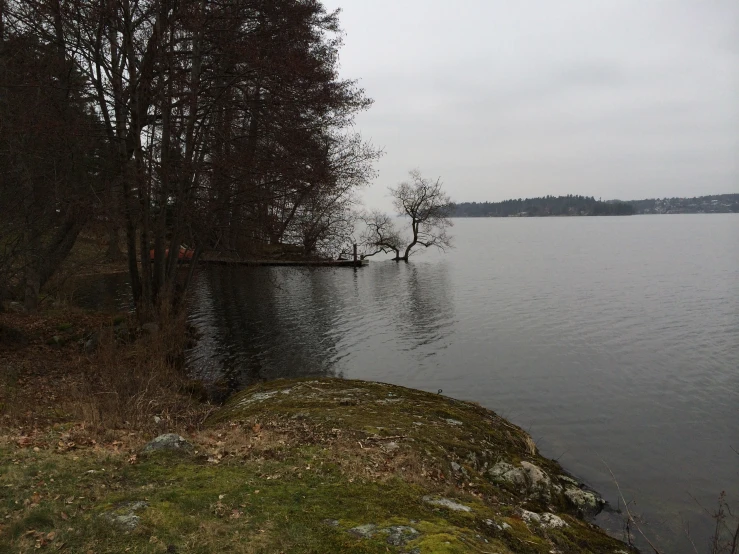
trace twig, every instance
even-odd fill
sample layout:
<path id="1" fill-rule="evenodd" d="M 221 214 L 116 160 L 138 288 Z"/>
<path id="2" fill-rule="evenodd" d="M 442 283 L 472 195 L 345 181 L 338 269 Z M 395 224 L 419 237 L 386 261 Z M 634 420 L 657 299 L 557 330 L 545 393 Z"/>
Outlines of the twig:
<path id="1" fill-rule="evenodd" d="M 690 543 L 692 547 L 695 554 L 699 554 L 699 553 L 695 544 L 690 534 L 689 527 L 689 523 L 683 522 L 683 529 L 686 537 Z"/>
<path id="2" fill-rule="evenodd" d="M 606 462 L 601 458 L 602 462 L 608 470 L 618 491 L 620 497 L 624 504 L 628 519 L 629 522 L 632 523 L 639 533 L 653 550 L 655 554 L 663 554 L 654 545 L 640 528 L 635 518 L 630 511 L 627 503 L 620 488 L 620 486 L 613 472 Z"/>

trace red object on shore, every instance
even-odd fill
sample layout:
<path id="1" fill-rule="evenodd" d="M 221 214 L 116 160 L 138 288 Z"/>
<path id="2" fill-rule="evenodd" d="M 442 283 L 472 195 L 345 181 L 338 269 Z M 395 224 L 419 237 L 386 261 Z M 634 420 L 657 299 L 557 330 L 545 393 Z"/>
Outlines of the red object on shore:
<path id="1" fill-rule="evenodd" d="M 187 262 L 191 261 L 194 255 L 194 249 L 189 249 L 183 246 L 180 246 L 178 254 L 178 261 L 187 261 Z M 150 249 L 150 260 L 153 261 L 155 256 L 154 249 Z M 169 256 L 169 248 L 165 252 L 165 257 Z"/>

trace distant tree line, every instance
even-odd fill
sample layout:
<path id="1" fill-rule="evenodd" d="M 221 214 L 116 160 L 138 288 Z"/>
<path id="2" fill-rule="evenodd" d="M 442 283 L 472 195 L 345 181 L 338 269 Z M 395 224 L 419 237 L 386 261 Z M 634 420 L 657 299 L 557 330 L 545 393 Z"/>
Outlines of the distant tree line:
<path id="1" fill-rule="evenodd" d="M 709 195 L 697 197 L 687 198 L 674 197 L 670 198 L 657 198 L 629 201 L 635 208 L 637 213 L 642 214 L 694 213 L 739 213 L 739 194 L 722 194 L 720 195 Z"/>
<path id="2" fill-rule="evenodd" d="M 451 217 L 508 217 L 512 216 L 529 217 L 562 216 L 631 215 L 635 213 L 635 207 L 630 203 L 615 201 L 601 201 L 591 197 L 577 195 L 557 196 L 549 196 L 543 197 L 507 200 L 500 202 L 467 202 L 454 204 Z"/>

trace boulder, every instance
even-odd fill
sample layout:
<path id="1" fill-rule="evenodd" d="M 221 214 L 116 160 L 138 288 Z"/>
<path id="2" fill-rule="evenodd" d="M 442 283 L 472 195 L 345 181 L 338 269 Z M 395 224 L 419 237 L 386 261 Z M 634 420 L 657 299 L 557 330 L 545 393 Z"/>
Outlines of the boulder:
<path id="1" fill-rule="evenodd" d="M 525 473 L 526 481 L 529 489 L 529 493 L 539 494 L 549 502 L 551 498 L 552 482 L 549 476 L 539 467 L 529 462 L 523 461 L 520 464 Z"/>
<path id="2" fill-rule="evenodd" d="M 522 461 L 519 467 L 514 466 L 505 462 L 498 462 L 487 472 L 495 482 L 506 483 L 513 486 L 523 493 L 538 495 L 549 502 L 552 496 L 552 491 L 561 492 L 559 485 L 553 485 L 551 480 L 547 473 L 535 464 L 526 461 Z"/>
<path id="3" fill-rule="evenodd" d="M 515 467 L 511 464 L 504 462 L 497 462 L 488 472 L 493 481 L 505 483 L 512 485 L 520 489 L 527 487 L 527 478 L 524 469 L 519 467 Z"/>

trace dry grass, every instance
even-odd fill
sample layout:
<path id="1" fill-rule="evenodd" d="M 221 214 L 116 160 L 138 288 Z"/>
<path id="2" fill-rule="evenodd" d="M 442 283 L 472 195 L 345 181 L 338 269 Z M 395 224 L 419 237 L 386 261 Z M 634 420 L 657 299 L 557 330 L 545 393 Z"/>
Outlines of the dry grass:
<path id="1" fill-rule="evenodd" d="M 14 430 L 20 435 L 38 434 L 59 423 L 73 423 L 87 430 L 89 434 L 105 435 L 109 430 L 125 430 L 149 435 L 169 431 L 183 432 L 199 428 L 212 407 L 192 398 L 186 391 L 189 384 L 182 367 L 182 352 L 187 336 L 184 316 L 164 315 L 159 323 L 160 331 L 153 335 L 143 334 L 132 319 L 120 324 L 123 318 L 71 309 L 34 315 L 0 314 L 0 327 L 9 330 L 3 335 L 14 339 L 0 341 L 0 428 Z M 85 352 L 84 343 L 94 333 L 99 337 L 98 349 L 91 353 Z"/>

